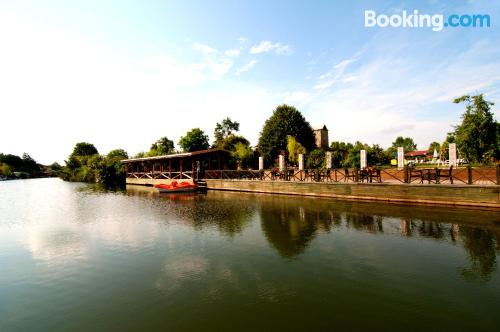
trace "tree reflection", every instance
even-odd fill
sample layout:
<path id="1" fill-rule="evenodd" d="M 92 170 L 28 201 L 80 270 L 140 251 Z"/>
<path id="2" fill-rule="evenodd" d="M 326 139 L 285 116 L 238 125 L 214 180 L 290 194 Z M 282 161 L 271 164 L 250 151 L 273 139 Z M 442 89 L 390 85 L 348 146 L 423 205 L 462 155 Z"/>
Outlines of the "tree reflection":
<path id="1" fill-rule="evenodd" d="M 357 213 L 355 214 L 348 213 L 346 216 L 346 226 L 351 227 L 357 230 L 361 230 L 366 231 L 370 233 L 379 233 L 383 232 L 383 217 L 373 215 L 361 214 Z"/>
<path id="2" fill-rule="evenodd" d="M 490 279 L 491 275 L 496 269 L 496 253 L 495 248 L 498 244 L 498 236 L 495 240 L 495 233 L 489 230 L 485 229 L 461 226 L 459 231 L 470 262 L 470 267 L 466 268 L 463 268 L 461 273 L 464 278 L 471 280 L 481 279 L 486 281 Z"/>
<path id="3" fill-rule="evenodd" d="M 262 204 L 260 211 L 261 226 L 265 236 L 271 245 L 284 257 L 292 258 L 302 253 L 318 232 L 329 232 L 336 225 L 340 225 L 341 221 L 341 215 L 332 211 L 307 209 L 302 206 L 295 206 L 282 201 Z"/>

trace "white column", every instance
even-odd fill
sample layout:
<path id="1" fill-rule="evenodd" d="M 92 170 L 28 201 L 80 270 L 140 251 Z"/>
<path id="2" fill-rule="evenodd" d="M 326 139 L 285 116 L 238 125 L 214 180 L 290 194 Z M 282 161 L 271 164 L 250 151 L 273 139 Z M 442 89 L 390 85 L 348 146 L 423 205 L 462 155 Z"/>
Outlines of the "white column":
<path id="1" fill-rule="evenodd" d="M 259 170 L 264 170 L 264 161 L 263 157 L 259 157 Z"/>
<path id="2" fill-rule="evenodd" d="M 360 165 L 361 169 L 363 169 L 367 167 L 367 161 L 366 150 L 362 149 L 364 150 L 360 150 Z"/>
<path id="3" fill-rule="evenodd" d="M 284 156 L 280 154 L 279 157 L 279 171 L 282 172 L 284 171 L 285 167 L 285 158 Z"/>
<path id="4" fill-rule="evenodd" d="M 397 156 L 398 164 L 398 168 L 403 168 L 404 166 L 404 151 L 403 147 L 398 147 L 397 150 Z"/>
<path id="5" fill-rule="evenodd" d="M 331 169 L 332 167 L 332 154 L 329 150 L 328 153 L 327 151 L 325 155 L 326 161 L 326 167 L 327 169 Z"/>
<path id="6" fill-rule="evenodd" d="M 454 143 L 450 143 L 449 146 L 449 165 L 452 166 L 450 165 L 456 166 L 457 164 L 457 157 L 456 144 Z"/>
<path id="7" fill-rule="evenodd" d="M 303 154 L 299 154 L 298 157 L 298 164 L 299 170 L 304 170 L 304 156 Z"/>

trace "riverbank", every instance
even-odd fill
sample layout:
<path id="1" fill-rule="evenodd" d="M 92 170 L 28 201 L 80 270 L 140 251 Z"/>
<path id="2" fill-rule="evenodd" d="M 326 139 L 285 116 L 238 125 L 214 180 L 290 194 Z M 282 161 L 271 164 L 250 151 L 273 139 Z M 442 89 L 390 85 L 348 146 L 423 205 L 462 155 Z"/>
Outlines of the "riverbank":
<path id="1" fill-rule="evenodd" d="M 246 180 L 224 180 L 215 179 L 206 181 L 209 190 L 218 190 L 276 194 L 311 196 L 324 197 L 349 200 L 378 201 L 396 203 L 476 207 L 500 209 L 500 186 L 464 185 L 442 185 L 378 183 L 327 183 L 272 181 Z"/>

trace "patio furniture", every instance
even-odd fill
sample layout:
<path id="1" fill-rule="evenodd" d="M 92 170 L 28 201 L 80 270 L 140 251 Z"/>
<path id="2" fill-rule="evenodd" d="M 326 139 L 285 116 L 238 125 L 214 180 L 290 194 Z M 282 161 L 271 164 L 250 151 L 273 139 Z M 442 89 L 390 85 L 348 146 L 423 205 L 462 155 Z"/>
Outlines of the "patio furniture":
<path id="1" fill-rule="evenodd" d="M 332 179 L 330 177 L 331 171 L 332 170 L 328 169 L 323 171 L 320 173 L 320 181 L 327 182 L 328 182 Z"/>
<path id="2" fill-rule="evenodd" d="M 362 169 L 360 170 L 359 171 L 359 175 L 358 179 L 362 182 L 364 182 L 366 180 L 367 183 L 370 182 L 370 170 L 368 169 Z"/>
<path id="3" fill-rule="evenodd" d="M 437 169 L 437 183 L 439 183 L 441 182 L 441 178 L 448 179 L 452 185 L 453 183 L 453 179 L 452 175 L 453 169 L 453 165 L 452 165 L 447 169 Z"/>
<path id="4" fill-rule="evenodd" d="M 433 180 L 435 184 L 439 183 L 439 170 L 438 168 L 435 168 L 431 169 L 427 169 L 423 170 L 423 175 L 425 180 L 426 179 L 427 180 L 429 184 L 430 184 Z"/>
<path id="5" fill-rule="evenodd" d="M 409 183 L 411 183 L 414 178 L 420 179 L 420 183 L 422 184 L 424 179 L 423 171 L 412 167 L 408 169 Z"/>
<path id="6" fill-rule="evenodd" d="M 370 183 L 374 181 L 381 183 L 381 170 L 377 168 L 373 168 L 375 169 L 371 169 L 370 174 Z"/>
<path id="7" fill-rule="evenodd" d="M 345 176 L 344 178 L 344 182 L 347 182 L 351 178 L 354 183 L 356 180 L 356 176 L 355 171 L 351 171 L 351 173 L 348 168 L 345 168 L 344 171 Z"/>

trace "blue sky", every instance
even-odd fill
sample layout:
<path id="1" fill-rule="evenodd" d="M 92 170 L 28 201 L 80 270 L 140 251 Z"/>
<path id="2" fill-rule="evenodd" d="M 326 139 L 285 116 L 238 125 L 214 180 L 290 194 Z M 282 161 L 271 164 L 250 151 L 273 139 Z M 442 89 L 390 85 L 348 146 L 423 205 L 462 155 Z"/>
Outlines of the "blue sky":
<path id="1" fill-rule="evenodd" d="M 63 161 L 77 141 L 92 141 L 103 154 L 114 148 L 124 148 L 132 154 L 144 150 L 158 137 L 167 136 L 176 142 L 191 127 L 200 127 L 212 137 L 215 123 L 228 116 L 241 123 L 241 131 L 254 145 L 264 122 L 278 104 L 287 103 L 297 106 L 313 125 L 326 124 L 330 131 L 330 140 L 359 141 L 387 146 L 399 135 L 414 137 L 420 148 L 426 148 L 432 140 L 442 141 L 459 119 L 464 107 L 450 103 L 454 97 L 467 93 L 485 93 L 489 100 L 500 103 L 500 38 L 497 26 L 500 5 L 489 1 L 276 1 L 43 1 L 0 1 L 0 109 L 3 125 L 0 134 L 0 152 L 20 154 L 25 151 L 41 162 Z M 388 14 L 415 10 L 425 14 L 490 14 L 491 28 L 457 28 L 434 32 L 430 29 L 364 28 L 364 10 Z"/>

